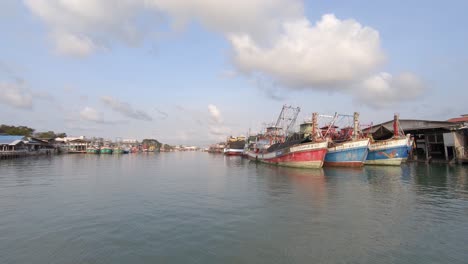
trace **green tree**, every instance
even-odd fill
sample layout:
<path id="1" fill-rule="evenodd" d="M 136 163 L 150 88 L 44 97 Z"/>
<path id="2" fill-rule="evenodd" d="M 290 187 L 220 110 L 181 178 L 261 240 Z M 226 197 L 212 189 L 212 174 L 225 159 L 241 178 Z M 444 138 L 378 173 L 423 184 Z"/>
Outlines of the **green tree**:
<path id="1" fill-rule="evenodd" d="M 26 126 L 10 126 L 2 124 L 0 127 L 1 134 L 2 133 L 9 135 L 14 135 L 29 136 L 33 135 L 33 134 L 35 130 Z"/>
<path id="2" fill-rule="evenodd" d="M 53 131 L 49 131 L 45 132 L 38 132 L 34 134 L 35 137 L 40 138 L 50 138 L 65 137 L 67 136 L 66 133 L 59 133 L 57 134 Z"/>
<path id="3" fill-rule="evenodd" d="M 155 148 L 159 148 L 163 145 L 158 140 L 154 139 L 143 139 L 142 144 L 143 145 L 147 146 L 148 147 L 154 146 Z"/>
<path id="4" fill-rule="evenodd" d="M 55 138 L 56 136 L 54 132 L 53 131 L 49 131 L 47 132 L 39 132 L 34 134 L 35 137 L 40 138 Z"/>

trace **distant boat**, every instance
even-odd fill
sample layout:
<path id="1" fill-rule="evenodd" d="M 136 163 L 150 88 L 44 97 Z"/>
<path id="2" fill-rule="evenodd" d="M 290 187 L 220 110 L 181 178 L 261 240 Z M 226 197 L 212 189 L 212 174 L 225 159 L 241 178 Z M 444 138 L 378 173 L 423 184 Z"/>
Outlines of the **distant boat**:
<path id="1" fill-rule="evenodd" d="M 344 128 L 340 132 L 342 133 L 332 133 L 326 136 L 331 136 L 328 147 L 328 151 L 325 157 L 325 161 L 324 166 L 331 167 L 361 167 L 363 166 L 368 154 L 369 138 L 359 138 L 359 114 L 354 112 L 353 119 L 353 127 Z M 336 119 L 339 115 L 336 114 L 331 124 L 333 126 Z M 328 128 L 327 134 L 329 132 Z"/>
<path id="2" fill-rule="evenodd" d="M 101 147 L 101 149 L 100 153 L 103 154 L 113 154 L 113 150 L 112 148 L 108 146 L 103 146 L 105 147 Z"/>
<path id="3" fill-rule="evenodd" d="M 406 161 L 410 152 L 410 146 L 412 146 L 412 140 L 409 134 L 405 136 L 400 130 L 399 125 L 399 119 L 398 115 L 395 115 L 393 129 L 394 127 L 394 134 L 392 138 L 386 140 L 372 141 L 369 146 L 369 152 L 365 164 L 368 165 L 401 165 L 401 163 Z"/>
<path id="4" fill-rule="evenodd" d="M 241 156 L 244 154 L 245 142 L 246 142 L 245 137 L 230 137 L 227 139 L 226 146 L 223 152 L 225 155 L 232 156 Z"/>
<path id="5" fill-rule="evenodd" d="M 131 148 L 127 147 L 123 147 L 125 148 L 122 148 L 122 152 L 123 154 L 127 154 L 131 152 Z"/>
<path id="6" fill-rule="evenodd" d="M 113 152 L 115 154 L 124 154 L 124 150 L 120 147 L 114 147 Z"/>
<path id="7" fill-rule="evenodd" d="M 300 133 L 295 133 L 290 136 L 286 136 L 282 128 L 278 124 L 285 120 L 287 121 L 286 130 L 293 127 L 300 109 L 283 106 L 281 113 L 275 126 L 266 127 L 266 133 L 262 135 L 262 140 L 257 142 L 258 145 L 252 150 L 247 150 L 247 155 L 249 159 L 265 163 L 289 167 L 306 168 L 322 168 L 327 150 L 327 142 L 316 136 L 318 132 L 317 119 L 317 113 L 314 112 L 312 124 L 312 134 L 307 137 Z M 293 115 L 286 117 L 285 112 L 292 109 Z M 269 142 L 264 145 L 259 142 L 265 142 L 265 140 Z"/>
<path id="8" fill-rule="evenodd" d="M 100 154 L 100 149 L 96 147 L 89 147 L 86 149 L 86 153 L 91 154 Z"/>

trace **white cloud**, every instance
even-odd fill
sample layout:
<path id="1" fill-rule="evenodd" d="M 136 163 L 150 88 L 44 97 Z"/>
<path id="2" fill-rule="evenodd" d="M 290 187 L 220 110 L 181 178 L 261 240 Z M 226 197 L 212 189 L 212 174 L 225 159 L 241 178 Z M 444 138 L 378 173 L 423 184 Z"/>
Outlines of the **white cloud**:
<path id="1" fill-rule="evenodd" d="M 93 122 L 98 123 L 104 123 L 104 119 L 102 113 L 99 112 L 93 108 L 87 106 L 87 107 L 81 110 L 80 114 L 80 118 L 84 120 Z"/>
<path id="2" fill-rule="evenodd" d="M 210 104 L 208 106 L 208 110 L 210 115 L 211 121 L 209 125 L 208 123 L 208 132 L 217 140 L 223 139 L 227 136 L 232 134 L 232 129 L 225 125 L 220 111 L 216 105 Z"/>
<path id="3" fill-rule="evenodd" d="M 222 122 L 222 118 L 221 114 L 219 110 L 215 105 L 209 104 L 208 107 L 209 112 L 211 117 L 213 121 L 218 124 Z"/>
<path id="4" fill-rule="evenodd" d="M 128 103 L 120 101 L 110 96 L 103 96 L 102 98 L 101 96 L 101 101 L 111 108 L 113 110 L 129 118 L 146 121 L 151 121 L 153 120 L 151 116 L 145 112 L 138 110 L 135 109 Z"/>
<path id="5" fill-rule="evenodd" d="M 78 36 L 74 34 L 60 32 L 62 33 L 54 33 L 54 37 L 57 53 L 78 57 L 83 57 L 88 55 L 94 52 L 98 47 L 89 37 L 85 36 Z"/>
<path id="6" fill-rule="evenodd" d="M 210 124 L 209 129 L 210 134 L 217 136 L 221 136 L 225 137 L 231 134 L 232 134 L 232 130 L 229 128 L 225 126 L 211 125 Z"/>
<path id="7" fill-rule="evenodd" d="M 356 100 L 376 108 L 380 108 L 390 106 L 397 103 L 414 99 L 421 95 L 425 88 L 423 82 L 418 77 L 411 73 L 404 73 L 394 76 L 385 72 L 381 73 L 366 79 L 353 90 L 356 96 Z"/>
<path id="8" fill-rule="evenodd" d="M 26 6 L 47 25 L 58 53 L 80 57 L 89 55 L 98 50 L 105 50 L 118 43 L 134 46 L 139 44 L 146 38 L 150 38 L 162 27 L 164 22 L 168 22 L 175 28 L 181 28 L 188 23 L 194 21 L 200 23 L 206 28 L 223 34 L 232 46 L 232 59 L 237 72 L 229 76 L 239 76 L 239 72 L 249 77 L 267 79 L 273 84 L 275 90 L 265 90 L 269 98 L 282 99 L 281 94 L 273 91 L 286 88 L 337 91 L 349 94 L 357 100 L 375 107 L 372 100 L 365 99 L 371 94 L 391 94 L 394 99 L 400 86 L 405 88 L 409 94 L 419 94 L 423 87 L 416 76 L 404 74 L 389 78 L 382 78 L 382 74 L 372 77 L 380 68 L 386 59 L 381 47 L 379 32 L 374 28 L 363 25 L 353 19 L 340 19 L 332 14 L 323 15 L 319 21 L 312 23 L 304 14 L 302 0 L 240 0 L 236 1 L 218 0 L 25 0 Z M 138 113 L 125 103 L 119 102 L 107 103 L 117 111 L 129 117 L 144 120 L 151 120 L 145 113 Z M 378 82 L 375 78 L 383 79 L 389 88 L 378 90 Z M 354 88 L 361 84 L 368 87 L 370 92 Z M 414 98 L 414 95 L 402 98 Z"/>
<path id="9" fill-rule="evenodd" d="M 32 109 L 33 103 L 33 97 L 29 89 L 25 88 L 23 82 L 0 82 L 0 103 L 3 104 L 8 105 L 12 107 L 23 109 Z"/>
<path id="10" fill-rule="evenodd" d="M 370 27 L 364 27 L 354 20 L 339 20 L 332 14 L 324 15 L 314 26 L 305 18 L 292 21 L 287 21 L 283 24 L 284 30 L 275 43 L 270 47 L 263 47 L 254 41 L 249 34 L 231 34 L 229 38 L 234 50 L 233 59 L 238 68 L 244 73 L 258 73 L 266 75 L 288 87 L 299 88 L 326 88 L 333 87 L 337 89 L 342 88 L 342 84 L 350 83 L 366 76 L 383 62 L 384 56 L 380 46 L 379 33 Z"/>
<path id="11" fill-rule="evenodd" d="M 179 0 L 32 0 L 25 0 L 25 4 L 34 14 L 38 16 L 48 25 L 57 49 L 61 53 L 76 56 L 86 56 L 100 47 L 105 47 L 102 43 L 109 44 L 113 41 L 120 41 L 130 45 L 138 45 L 143 38 L 154 32 L 163 17 L 168 17 L 175 28 L 179 28 L 191 21 L 197 21 L 210 29 L 224 33 L 248 32 L 258 39 L 266 39 L 275 33 L 283 19 L 296 16 L 302 13 L 302 3 L 297 0 L 245 0 L 231 1 L 195 0 L 189 1 Z"/>

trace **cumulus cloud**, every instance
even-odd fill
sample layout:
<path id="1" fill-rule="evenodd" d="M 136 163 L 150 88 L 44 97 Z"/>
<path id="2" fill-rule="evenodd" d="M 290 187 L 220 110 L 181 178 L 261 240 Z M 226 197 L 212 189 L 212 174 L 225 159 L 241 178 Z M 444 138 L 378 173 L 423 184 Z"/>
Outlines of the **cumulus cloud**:
<path id="1" fill-rule="evenodd" d="M 23 109 L 32 109 L 33 105 L 33 98 L 32 94 L 30 90 L 26 88 L 22 82 L 0 82 L 0 103 L 6 105 L 16 108 Z"/>
<path id="2" fill-rule="evenodd" d="M 113 110 L 129 118 L 146 121 L 151 121 L 153 120 L 151 116 L 145 112 L 143 111 L 134 109 L 129 103 L 123 102 L 109 96 L 103 96 L 102 98 L 101 96 L 101 101 L 108 106 Z"/>
<path id="3" fill-rule="evenodd" d="M 304 88 L 327 88 L 331 87 L 340 88 L 340 84 L 352 82 L 365 76 L 382 63 L 385 57 L 380 47 L 379 32 L 369 27 L 365 27 L 354 20 L 339 20 L 332 14 L 324 15 L 314 26 L 305 18 L 285 22 L 283 26 L 283 32 L 273 46 L 264 48 L 253 40 L 248 34 L 233 34 L 228 37 L 234 49 L 233 60 L 241 71 L 248 73 L 258 73 L 267 75 L 289 87 Z"/>
<path id="4" fill-rule="evenodd" d="M 168 17 L 174 28 L 180 28 L 189 22 L 194 21 L 198 22 L 210 29 L 221 32 L 246 32 L 259 38 L 266 39 L 275 32 L 282 20 L 291 17 L 295 17 L 302 12 L 302 3 L 298 0 L 244 0 L 234 1 L 221 0 L 217 1 L 207 0 L 97 0 L 66 1 L 60 0 L 25 0 L 26 6 L 49 26 L 52 38 L 56 45 L 58 52 L 75 56 L 86 56 L 100 47 L 104 47 L 112 41 L 120 41 L 130 45 L 138 45 L 144 37 L 150 34 L 162 17 Z"/>
<path id="5" fill-rule="evenodd" d="M 74 34 L 68 33 L 54 33 L 54 37 L 57 53 L 64 54 L 77 57 L 83 57 L 88 55 L 94 52 L 98 47 L 91 39 L 86 36 L 78 36 Z"/>
<path id="6" fill-rule="evenodd" d="M 104 120 L 102 113 L 99 112 L 95 109 L 88 106 L 81 110 L 80 114 L 80 118 L 83 120 L 89 121 L 97 123 L 105 123 Z"/>
<path id="7" fill-rule="evenodd" d="M 224 137 L 230 135 L 232 132 L 231 128 L 225 125 L 220 111 L 216 105 L 210 104 L 209 103 L 208 108 L 208 109 L 210 116 L 211 121 L 208 125 L 208 130 L 211 135 L 215 136 L 219 139 L 220 137 Z"/>
<path id="8" fill-rule="evenodd" d="M 219 124 L 220 123 L 222 122 L 222 118 L 221 114 L 219 110 L 215 105 L 211 104 L 209 104 L 208 107 L 209 112 L 211 117 L 214 122 Z"/>
<path id="9" fill-rule="evenodd" d="M 354 89 L 357 100 L 373 107 L 376 108 L 386 107 L 399 102 L 415 99 L 423 93 L 425 87 L 421 79 L 411 73 L 402 73 L 395 76 L 385 72 L 370 77 L 361 82 L 359 86 Z"/>
<path id="10" fill-rule="evenodd" d="M 45 91 L 34 90 L 30 89 L 27 83 L 23 77 L 18 74 L 18 66 L 14 67 L 14 65 L 0 61 L 0 103 L 2 104 L 21 109 L 32 109 L 33 107 L 34 100 L 42 100 L 52 102 L 54 101 L 54 97 L 49 93 Z"/>
<path id="11" fill-rule="evenodd" d="M 374 28 L 364 25 L 353 19 L 340 19 L 332 14 L 325 14 L 314 24 L 304 15 L 303 0 L 240 0 L 236 1 L 220 0 L 80 0 L 25 0 L 26 5 L 32 13 L 41 18 L 47 26 L 58 53 L 81 57 L 90 55 L 98 50 L 106 50 L 116 43 L 122 43 L 132 46 L 140 44 L 144 39 L 149 38 L 167 22 L 178 30 L 188 23 L 195 21 L 206 28 L 223 34 L 232 47 L 231 56 L 236 72 L 229 75 L 269 79 L 276 89 L 263 89 L 268 97 L 277 100 L 282 99 L 276 88 L 283 89 L 306 89 L 344 92 L 364 103 L 372 104 L 371 100 L 364 99 L 375 93 L 386 93 L 397 100 L 401 87 L 408 89 L 407 93 L 418 95 L 423 88 L 415 75 L 402 74 L 389 78 L 380 74 L 372 76 L 380 71 L 386 57 L 381 47 L 379 32 Z M 145 120 L 151 120 L 143 113 L 138 113 L 127 105 L 107 101 L 127 117 Z M 379 90 L 377 86 L 377 82 L 387 83 L 387 88 Z M 354 88 L 361 84 L 365 87 L 374 87 L 373 89 Z"/>

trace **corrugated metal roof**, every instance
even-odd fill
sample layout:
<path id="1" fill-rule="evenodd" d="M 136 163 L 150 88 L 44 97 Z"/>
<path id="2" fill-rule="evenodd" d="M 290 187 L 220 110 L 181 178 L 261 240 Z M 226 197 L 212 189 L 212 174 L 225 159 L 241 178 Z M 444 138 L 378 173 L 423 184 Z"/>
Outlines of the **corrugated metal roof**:
<path id="1" fill-rule="evenodd" d="M 457 123 L 460 122 L 468 122 L 468 116 L 461 116 L 463 117 L 452 118 L 446 121 L 449 122 Z"/>
<path id="2" fill-rule="evenodd" d="M 14 142 L 19 140 L 20 142 L 24 137 L 24 136 L 6 135 L 0 135 L 0 144 L 9 144 L 7 145 L 14 143 Z"/>
<path id="3" fill-rule="evenodd" d="M 21 140 L 16 140 L 12 142 L 8 145 L 14 146 L 18 144 L 24 142 Z"/>
<path id="4" fill-rule="evenodd" d="M 404 131 L 411 130 L 438 129 L 436 128 L 442 129 L 446 129 L 455 128 L 456 124 L 444 121 L 437 121 L 421 120 L 399 119 L 400 126 Z M 393 120 L 376 125 L 368 128 L 362 130 L 366 132 L 370 131 L 372 133 L 382 128 L 383 127 L 389 131 L 393 131 Z"/>

